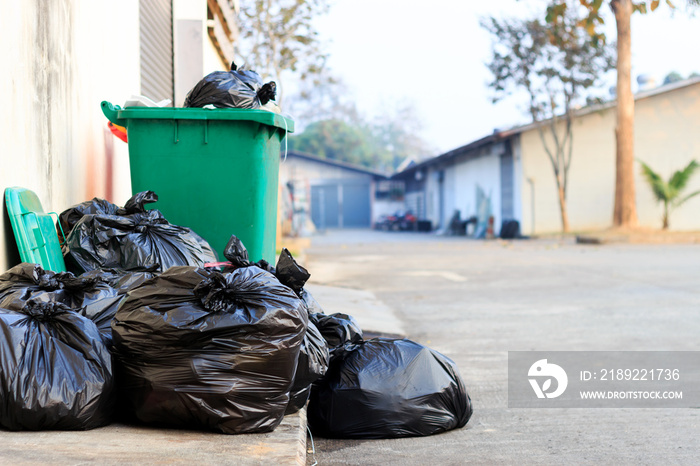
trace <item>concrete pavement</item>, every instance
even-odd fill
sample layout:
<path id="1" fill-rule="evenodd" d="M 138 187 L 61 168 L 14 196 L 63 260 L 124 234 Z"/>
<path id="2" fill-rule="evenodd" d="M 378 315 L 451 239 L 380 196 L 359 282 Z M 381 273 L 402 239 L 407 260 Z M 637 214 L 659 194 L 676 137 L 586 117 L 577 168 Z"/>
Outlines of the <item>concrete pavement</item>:
<path id="1" fill-rule="evenodd" d="M 316 438 L 316 455 L 320 464 L 394 464 L 403 466 L 437 464 L 697 464 L 700 447 L 700 413 L 697 408 L 659 409 L 508 409 L 508 351 L 699 351 L 700 319 L 700 247 L 693 243 L 580 245 L 572 238 L 547 238 L 517 241 L 483 241 L 427 235 L 346 230 L 315 239 L 306 256 L 312 283 L 368 290 L 393 309 L 406 330 L 408 337 L 442 352 L 456 362 L 474 404 L 474 414 L 467 427 L 425 438 L 360 441 Z"/>
<path id="2" fill-rule="evenodd" d="M 364 333 L 379 334 L 389 336 L 402 336 L 406 333 L 403 325 L 397 316 L 394 310 L 381 301 L 370 291 L 322 285 L 311 283 L 304 288 L 310 292 L 323 308 L 326 314 L 343 313 L 354 317 Z"/>
<path id="3" fill-rule="evenodd" d="M 297 414 L 285 417 L 281 425 L 271 433 L 257 434 L 228 435 L 199 431 L 179 430 L 117 424 L 87 431 L 60 431 L 16 432 L 0 431 L 0 465 L 86 465 L 90 464 L 111 465 L 176 464 L 191 465 L 258 465 L 262 464 L 291 465 L 304 465 L 306 460 L 306 423 L 305 410 Z"/>

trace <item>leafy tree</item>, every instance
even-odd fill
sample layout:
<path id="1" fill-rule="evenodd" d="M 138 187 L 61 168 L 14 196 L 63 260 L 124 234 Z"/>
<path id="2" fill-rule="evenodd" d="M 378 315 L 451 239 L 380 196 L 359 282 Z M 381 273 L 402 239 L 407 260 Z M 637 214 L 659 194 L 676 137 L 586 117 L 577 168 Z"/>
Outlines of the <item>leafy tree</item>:
<path id="1" fill-rule="evenodd" d="M 663 219 L 663 229 L 669 229 L 669 215 L 671 210 L 678 207 L 696 195 L 700 194 L 700 190 L 694 192 L 686 196 L 681 198 L 681 193 L 685 188 L 690 178 L 693 174 L 700 166 L 694 159 L 683 169 L 675 172 L 667 183 L 662 179 L 660 175 L 655 172 L 646 164 L 640 161 L 642 168 L 642 172 L 652 190 L 658 202 L 662 202 L 664 206 Z"/>
<path id="2" fill-rule="evenodd" d="M 300 134 L 289 137 L 289 148 L 325 158 L 361 165 L 378 171 L 391 172 L 406 158 L 419 159 L 433 152 L 428 144 L 419 136 L 420 124 L 412 106 L 404 105 L 392 111 L 387 111 L 373 122 L 367 122 L 356 113 L 342 117 L 324 119 L 310 123 Z"/>
<path id="3" fill-rule="evenodd" d="M 344 121 L 336 119 L 317 121 L 309 124 L 302 133 L 289 137 L 289 149 L 304 152 L 320 157 L 365 166 L 369 168 L 379 168 L 386 165 L 390 157 L 388 153 L 377 150 L 377 145 L 370 128 L 366 126 L 352 125 Z"/>
<path id="4" fill-rule="evenodd" d="M 566 201 L 568 176 L 572 155 L 572 125 L 575 106 L 585 101 L 583 93 L 594 85 L 601 74 L 612 68 L 611 55 L 603 42 L 594 40 L 587 34 L 576 27 L 578 19 L 567 13 L 556 23 L 543 23 L 537 20 L 508 19 L 500 20 L 493 18 L 482 20 L 482 26 L 492 34 L 492 58 L 488 66 L 494 77 L 489 86 L 495 90 L 494 102 L 508 96 L 514 88 L 525 90 L 529 97 L 528 112 L 536 126 L 544 149 L 551 163 L 555 178 L 563 231 L 567 233 L 570 229 Z"/>
<path id="5" fill-rule="evenodd" d="M 613 223 L 615 227 L 635 227 L 638 222 L 635 199 L 634 166 L 634 100 L 631 88 L 631 16 L 635 11 L 645 14 L 649 11 L 654 11 L 660 6 L 661 0 L 642 1 L 622 0 L 579 0 L 573 3 L 584 9 L 587 16 L 578 24 L 586 30 L 594 41 L 605 42 L 605 36 L 601 29 L 605 21 L 602 9 L 604 3 L 608 4 L 615 18 L 617 37 L 617 88 L 616 167 L 616 184 Z M 547 9 L 546 20 L 553 24 L 559 23 L 566 14 L 569 0 L 552 0 Z M 700 6 L 700 0 L 685 0 L 688 6 Z M 670 0 L 664 2 L 671 8 L 676 8 Z"/>
<path id="6" fill-rule="evenodd" d="M 293 116 L 298 127 L 303 130 L 306 125 L 314 121 L 331 120 L 340 120 L 353 125 L 361 125 L 363 120 L 350 93 L 342 80 L 332 75 L 329 70 L 323 69 L 319 75 L 310 80 L 298 83 L 298 88 L 287 97 L 286 111 Z"/>
<path id="7" fill-rule="evenodd" d="M 663 85 L 681 81 L 683 80 L 683 77 L 676 71 L 672 71 L 664 78 Z"/>
<path id="8" fill-rule="evenodd" d="M 276 80 L 279 87 L 278 103 L 282 102 L 283 89 L 281 76 L 284 70 L 297 73 L 302 81 L 312 79 L 320 74 L 324 67 L 327 56 L 322 50 L 321 44 L 313 24 L 313 19 L 328 12 L 328 0 L 248 0 L 241 3 L 239 18 L 241 35 L 237 43 L 238 53 L 243 56 L 246 62 L 246 68 L 256 70 L 263 78 Z"/>
<path id="9" fill-rule="evenodd" d="M 420 136 L 421 124 L 416 112 L 411 104 L 403 103 L 397 107 L 386 106 L 382 114 L 371 120 L 365 119 L 357 110 L 354 103 L 345 100 L 346 94 L 340 97 L 334 97 L 332 93 L 343 88 L 338 83 L 330 89 L 327 100 L 319 99 L 320 105 L 315 109 L 309 109 L 310 115 L 315 115 L 320 118 L 304 127 L 302 132 L 289 138 L 289 148 L 321 157 L 357 164 L 379 171 L 390 172 L 394 170 L 407 158 L 418 160 L 434 153 L 434 149 Z M 325 105 L 336 101 L 338 105 Z"/>

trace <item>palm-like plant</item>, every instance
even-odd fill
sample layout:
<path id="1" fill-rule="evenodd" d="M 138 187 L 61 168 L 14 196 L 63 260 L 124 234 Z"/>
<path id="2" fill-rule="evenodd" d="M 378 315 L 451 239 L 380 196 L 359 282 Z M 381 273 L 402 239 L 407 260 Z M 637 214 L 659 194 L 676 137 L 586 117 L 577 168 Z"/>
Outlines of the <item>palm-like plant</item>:
<path id="1" fill-rule="evenodd" d="M 669 217 L 670 211 L 678 207 L 694 196 L 700 194 L 700 190 L 694 192 L 684 197 L 680 197 L 681 193 L 685 188 L 691 176 L 700 166 L 694 159 L 684 169 L 676 171 L 671 177 L 668 182 L 665 181 L 645 163 L 641 161 L 642 169 L 642 173 L 648 182 L 657 200 L 664 204 L 663 223 L 663 229 L 668 229 L 669 225 Z"/>

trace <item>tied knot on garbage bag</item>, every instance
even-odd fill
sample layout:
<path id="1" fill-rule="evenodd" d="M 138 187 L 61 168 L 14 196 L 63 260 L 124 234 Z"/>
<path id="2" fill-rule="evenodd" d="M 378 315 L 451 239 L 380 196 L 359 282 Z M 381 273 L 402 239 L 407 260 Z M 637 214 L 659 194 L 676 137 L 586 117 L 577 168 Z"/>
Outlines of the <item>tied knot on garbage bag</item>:
<path id="1" fill-rule="evenodd" d="M 276 270 L 275 274 L 280 281 L 282 283 L 291 288 L 298 296 L 301 292 L 303 287 L 310 277 L 310 273 L 296 262 L 289 251 L 285 248 L 281 251 L 275 270 Z"/>
<path id="2" fill-rule="evenodd" d="M 64 283 L 61 276 L 54 274 L 44 274 L 38 277 L 38 288 L 49 291 L 57 290 L 63 288 Z"/>
<path id="3" fill-rule="evenodd" d="M 129 215 L 137 213 L 143 213 L 147 211 L 144 205 L 157 202 L 159 198 L 157 194 L 152 191 L 144 191 L 136 194 L 126 202 L 123 208 L 117 209 L 116 214 L 119 215 Z"/>
<path id="4" fill-rule="evenodd" d="M 70 307 L 62 303 L 54 302 L 42 302 L 32 299 L 30 299 L 25 303 L 20 312 L 32 318 L 33 320 L 44 323 L 54 321 L 56 316 L 73 311 Z"/>
<path id="5" fill-rule="evenodd" d="M 212 312 L 224 311 L 232 306 L 240 305 L 242 301 L 238 295 L 239 291 L 231 284 L 232 275 L 225 276 L 221 273 L 214 273 L 210 276 L 194 287 L 194 294 L 199 297 L 204 308 Z"/>
<path id="6" fill-rule="evenodd" d="M 253 264 L 249 260 L 248 252 L 241 240 L 234 235 L 232 235 L 224 250 L 224 257 L 231 263 L 234 268 L 247 267 Z"/>

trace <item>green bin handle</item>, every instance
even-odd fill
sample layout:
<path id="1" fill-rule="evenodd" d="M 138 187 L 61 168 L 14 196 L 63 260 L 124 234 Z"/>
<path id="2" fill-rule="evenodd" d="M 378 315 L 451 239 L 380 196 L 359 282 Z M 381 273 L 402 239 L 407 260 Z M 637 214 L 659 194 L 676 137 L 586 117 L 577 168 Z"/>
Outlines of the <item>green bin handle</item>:
<path id="1" fill-rule="evenodd" d="M 116 106 L 111 103 L 106 101 L 101 101 L 101 107 L 102 111 L 109 121 L 118 126 L 127 127 L 128 119 L 122 119 L 118 118 L 118 113 L 121 109 L 121 107 L 117 105 Z"/>

